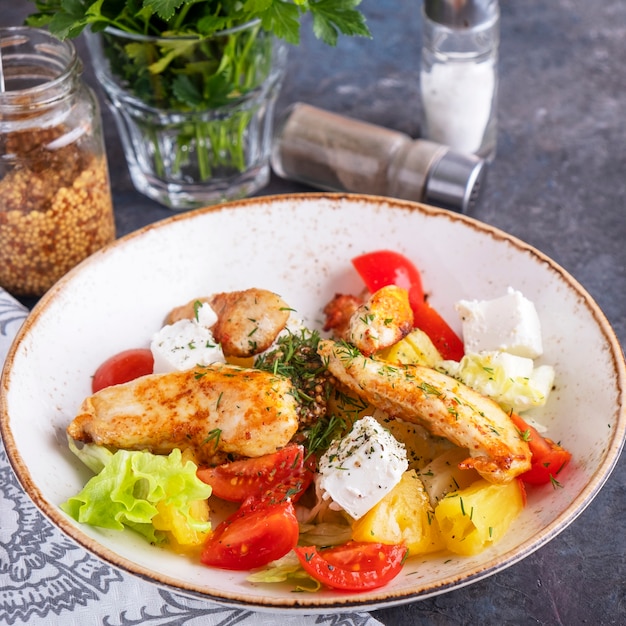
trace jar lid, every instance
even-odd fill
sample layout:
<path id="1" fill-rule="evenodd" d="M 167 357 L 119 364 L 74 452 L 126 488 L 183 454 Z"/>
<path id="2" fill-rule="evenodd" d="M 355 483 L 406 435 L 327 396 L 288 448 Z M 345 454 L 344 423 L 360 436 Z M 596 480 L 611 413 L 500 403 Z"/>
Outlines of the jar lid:
<path id="1" fill-rule="evenodd" d="M 448 149 L 430 169 L 425 185 L 424 194 L 424 202 L 459 212 L 467 213 L 474 207 L 478 199 L 486 171 L 484 160 L 474 155 L 456 152 Z"/>
<path id="2" fill-rule="evenodd" d="M 427 17 L 434 21 L 447 26 L 454 27 L 470 28 L 492 20 L 499 13 L 498 0 L 424 0 L 424 12 Z"/>

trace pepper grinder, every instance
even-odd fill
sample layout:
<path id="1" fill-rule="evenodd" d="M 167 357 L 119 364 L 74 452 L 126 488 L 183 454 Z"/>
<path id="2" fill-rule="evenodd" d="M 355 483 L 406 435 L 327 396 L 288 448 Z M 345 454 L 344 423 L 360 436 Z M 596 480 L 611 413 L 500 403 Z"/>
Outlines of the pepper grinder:
<path id="1" fill-rule="evenodd" d="M 484 173 L 484 160 L 472 154 L 463 154 L 431 141 L 413 138 L 403 133 L 320 109 L 297 101 L 286 110 L 276 125 L 271 158 L 272 167 L 277 175 L 329 191 L 346 192 L 386 196 L 426 203 L 461 212 L 467 212 L 476 204 Z"/>
<path id="2" fill-rule="evenodd" d="M 423 0 L 423 41 L 420 76 L 422 107 L 422 132 L 424 137 L 463 152 L 476 154 L 490 161 L 494 158 L 496 149 L 497 124 L 498 58 L 500 12 L 498 0 Z"/>

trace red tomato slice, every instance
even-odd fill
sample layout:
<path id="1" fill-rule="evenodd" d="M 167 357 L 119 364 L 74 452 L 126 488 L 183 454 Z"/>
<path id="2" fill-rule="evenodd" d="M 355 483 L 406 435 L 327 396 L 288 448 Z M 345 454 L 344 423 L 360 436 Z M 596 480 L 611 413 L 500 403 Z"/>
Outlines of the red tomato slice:
<path id="1" fill-rule="evenodd" d="M 332 588 L 347 591 L 358 591 L 378 588 L 388 583 L 400 572 L 407 549 L 405 545 L 390 545 L 379 543 L 357 542 L 351 541 L 343 545 L 319 551 L 315 546 L 307 547 L 296 547 L 295 551 L 302 566 L 308 574 L 320 582 Z"/>
<path id="2" fill-rule="evenodd" d="M 212 487 L 214 495 L 222 499 L 235 502 L 242 502 L 251 497 L 260 497 L 271 490 L 275 501 L 288 497 L 293 501 L 297 500 L 310 484 L 313 477 L 313 470 L 304 464 L 305 452 L 303 446 L 292 444 L 274 453 L 255 458 L 236 461 L 213 467 L 203 467 L 198 469 L 197 476 Z"/>
<path id="3" fill-rule="evenodd" d="M 152 353 L 149 349 L 131 349 L 121 352 L 111 357 L 99 366 L 94 375 L 92 382 L 92 391 L 94 393 L 106 387 L 131 381 L 141 376 L 153 373 L 154 361 Z"/>
<path id="4" fill-rule="evenodd" d="M 436 310 L 425 301 L 417 307 L 413 307 L 414 317 L 414 326 L 420 329 L 427 334 L 443 358 L 443 359 L 448 360 L 460 361 L 464 354 L 464 345 L 462 340 L 452 329 Z"/>
<path id="5" fill-rule="evenodd" d="M 531 469 L 519 476 L 525 483 L 538 485 L 553 482 L 558 474 L 569 462 L 572 457 L 571 453 L 550 439 L 542 436 L 536 429 L 526 423 L 519 415 L 511 413 L 511 418 L 517 429 L 523 434 L 524 438 L 528 443 L 532 454 Z"/>
<path id="6" fill-rule="evenodd" d="M 405 289 L 409 292 L 409 300 L 412 307 L 424 301 L 424 294 L 420 273 L 414 264 L 402 254 L 388 250 L 380 250 L 361 255 L 352 259 L 352 263 L 364 282 L 368 290 L 372 293 L 385 286 L 392 284 Z"/>
<path id="7" fill-rule="evenodd" d="M 245 502 L 236 513 L 218 525 L 214 532 L 206 541 L 201 556 L 201 562 L 206 565 L 231 570 L 247 570 L 263 566 L 283 556 L 297 545 L 299 528 L 293 504 L 289 500 L 269 505 L 258 500 L 251 500 Z"/>

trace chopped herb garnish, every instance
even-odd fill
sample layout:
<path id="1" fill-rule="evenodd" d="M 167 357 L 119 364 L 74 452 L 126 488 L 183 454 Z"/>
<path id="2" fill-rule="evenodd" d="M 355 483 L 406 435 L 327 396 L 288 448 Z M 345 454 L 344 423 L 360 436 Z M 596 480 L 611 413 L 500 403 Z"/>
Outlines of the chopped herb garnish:
<path id="1" fill-rule="evenodd" d="M 203 442 L 204 445 L 212 441 L 214 442 L 214 446 L 216 450 L 217 450 L 222 432 L 222 429 L 216 428 L 209 432 L 207 436 Z"/>
<path id="2" fill-rule="evenodd" d="M 553 476 L 555 475 L 550 474 L 550 481 L 554 489 L 562 488 L 564 486 Z"/>
<path id="3" fill-rule="evenodd" d="M 309 456 L 326 450 L 339 433 L 343 432 L 346 426 L 345 422 L 340 418 L 332 414 L 328 419 L 322 419 L 317 421 L 306 434 L 307 436 L 306 446 Z M 334 459 L 331 457 L 331 461 Z"/>
<path id="4" fill-rule="evenodd" d="M 194 313 L 194 317 L 196 321 L 199 321 L 199 311 L 201 307 L 202 307 L 204 303 L 203 302 L 199 300 L 195 300 L 193 304 Z"/>

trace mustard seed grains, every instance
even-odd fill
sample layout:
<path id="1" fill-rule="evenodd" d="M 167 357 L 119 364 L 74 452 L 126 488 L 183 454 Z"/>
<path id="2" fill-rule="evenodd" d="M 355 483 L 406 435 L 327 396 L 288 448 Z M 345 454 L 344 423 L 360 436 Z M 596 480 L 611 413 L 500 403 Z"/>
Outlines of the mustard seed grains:
<path id="1" fill-rule="evenodd" d="M 29 159 L 19 158 L 20 166 L 13 169 L 0 180 L 0 285 L 14 295 L 39 296 L 49 289 L 60 277 L 88 256 L 116 238 L 106 160 L 104 156 L 95 156 L 73 144 L 48 153 L 48 159 L 42 146 L 42 135 L 50 131 L 33 130 L 8 137 L 4 148 L 11 147 L 11 154 L 24 155 L 27 148 Z"/>
<path id="2" fill-rule="evenodd" d="M 94 92 L 81 79 L 82 65 L 72 42 L 60 40 L 44 30 L 27 27 L 1 28 L 4 89 L 0 91 L 0 285 L 14 295 L 39 297 L 74 266 L 116 237 L 99 104 Z"/>

